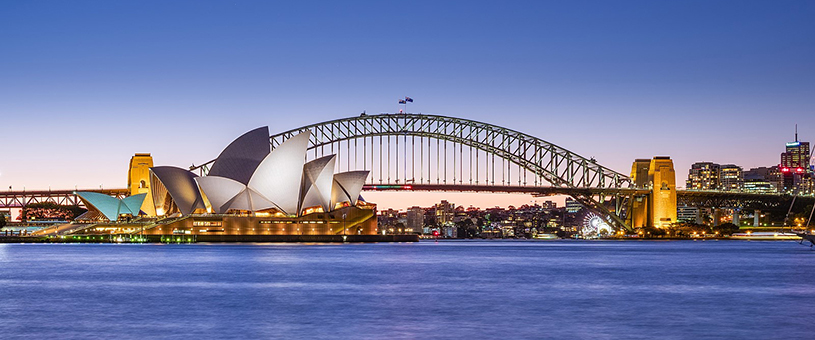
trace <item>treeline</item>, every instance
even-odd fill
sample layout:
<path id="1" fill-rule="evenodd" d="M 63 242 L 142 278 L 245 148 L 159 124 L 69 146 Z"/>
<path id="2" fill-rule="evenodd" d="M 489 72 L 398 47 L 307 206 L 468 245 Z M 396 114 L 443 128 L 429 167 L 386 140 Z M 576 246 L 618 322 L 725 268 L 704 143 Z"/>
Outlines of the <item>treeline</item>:
<path id="1" fill-rule="evenodd" d="M 87 210 L 77 205 L 66 206 L 57 204 L 52 202 L 41 202 L 28 205 L 22 210 L 22 217 L 23 221 L 34 220 L 73 220 L 78 216 L 86 212 Z"/>

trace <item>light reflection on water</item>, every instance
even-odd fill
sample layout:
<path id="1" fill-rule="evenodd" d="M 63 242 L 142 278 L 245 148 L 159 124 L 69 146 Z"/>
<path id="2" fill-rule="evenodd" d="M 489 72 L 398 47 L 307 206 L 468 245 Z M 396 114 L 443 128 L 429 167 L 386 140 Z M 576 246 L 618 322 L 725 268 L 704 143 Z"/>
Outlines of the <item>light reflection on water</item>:
<path id="1" fill-rule="evenodd" d="M 122 339 L 149 338 L 441 338 L 642 338 L 694 339 L 699 338 L 808 338 L 812 312 L 808 302 L 815 294 L 815 252 L 791 242 L 742 242 L 464 241 L 410 244 L 348 244 L 344 245 L 262 244 L 126 245 L 104 244 L 0 244 L 0 338 L 118 338 Z"/>

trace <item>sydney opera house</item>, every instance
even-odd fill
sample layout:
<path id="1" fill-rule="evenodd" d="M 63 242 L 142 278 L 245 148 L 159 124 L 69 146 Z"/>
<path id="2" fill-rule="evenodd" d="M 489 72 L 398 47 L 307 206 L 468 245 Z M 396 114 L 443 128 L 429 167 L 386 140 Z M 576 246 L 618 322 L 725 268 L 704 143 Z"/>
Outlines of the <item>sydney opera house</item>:
<path id="1" fill-rule="evenodd" d="M 369 171 L 355 171 L 335 173 L 335 154 L 306 162 L 306 153 L 311 132 L 307 131 L 291 137 L 272 151 L 267 126 L 246 133 L 235 140 L 223 150 L 203 177 L 185 169 L 169 166 L 153 166 L 149 154 L 137 154 L 131 162 L 130 177 L 131 195 L 123 199 L 90 192 L 77 192 L 89 211 L 77 219 L 80 226 L 73 234 L 92 235 L 138 235 L 152 238 L 161 237 L 190 237 L 200 241 L 251 241 L 278 240 L 307 235 L 333 237 L 377 234 L 375 206 L 362 200 L 359 196 Z"/>

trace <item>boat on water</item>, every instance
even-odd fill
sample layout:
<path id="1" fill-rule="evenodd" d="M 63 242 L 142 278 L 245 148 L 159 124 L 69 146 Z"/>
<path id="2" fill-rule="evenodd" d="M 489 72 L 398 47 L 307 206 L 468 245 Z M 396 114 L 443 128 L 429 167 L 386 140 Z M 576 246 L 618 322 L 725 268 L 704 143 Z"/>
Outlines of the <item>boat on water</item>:
<path id="1" fill-rule="evenodd" d="M 798 234 L 790 232 L 748 232 L 746 233 L 735 233 L 730 236 L 731 239 L 750 240 L 799 240 L 802 238 Z"/>
<path id="2" fill-rule="evenodd" d="M 535 239 L 546 240 L 551 240 L 558 239 L 557 235 L 553 234 L 543 233 L 539 233 L 532 237 Z"/>
<path id="3" fill-rule="evenodd" d="M 815 234 L 806 232 L 800 232 L 796 234 L 800 237 L 801 241 L 802 244 L 803 242 L 804 241 L 809 241 L 810 243 L 810 247 L 812 247 L 815 243 Z"/>

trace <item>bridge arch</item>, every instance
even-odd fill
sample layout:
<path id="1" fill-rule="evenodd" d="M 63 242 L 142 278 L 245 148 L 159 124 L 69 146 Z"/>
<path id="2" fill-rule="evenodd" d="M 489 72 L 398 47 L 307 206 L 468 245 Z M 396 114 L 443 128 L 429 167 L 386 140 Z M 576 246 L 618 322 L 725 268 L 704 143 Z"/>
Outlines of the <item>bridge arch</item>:
<path id="1" fill-rule="evenodd" d="M 495 155 L 539 176 L 553 185 L 574 188 L 628 188 L 632 181 L 626 176 L 601 165 L 594 161 L 551 143 L 524 133 L 494 125 L 465 119 L 435 115 L 417 114 L 382 114 L 380 115 L 365 115 L 334 120 L 305 126 L 276 134 L 270 137 L 272 148 L 298 133 L 310 130 L 312 134 L 309 145 L 310 150 L 350 140 L 383 136 L 406 137 L 410 136 L 436 139 L 474 148 Z"/>
<path id="2" fill-rule="evenodd" d="M 431 182 L 435 174 L 436 183 L 445 185 L 484 184 L 480 187 L 514 185 L 513 170 L 517 180 L 517 187 L 543 187 L 545 181 L 551 187 L 577 190 L 567 193 L 586 206 L 607 216 L 613 224 L 624 227 L 619 204 L 616 212 L 611 212 L 594 196 L 600 192 L 631 188 L 632 184 L 629 177 L 599 164 L 595 161 L 531 135 L 495 125 L 466 119 L 428 114 L 391 114 L 363 115 L 317 123 L 289 130 L 270 136 L 272 149 L 301 132 L 310 131 L 309 158 L 330 154 L 338 154 L 338 165 L 347 162 L 346 170 L 372 170 L 369 184 L 401 185 Z M 448 182 L 448 158 L 452 159 L 452 182 Z M 196 168 L 204 174 L 212 161 Z M 469 163 L 467 181 L 464 174 L 465 162 Z M 496 157 L 501 162 L 500 169 L 495 168 Z M 503 180 L 496 184 L 496 176 L 499 172 Z M 360 152 L 363 160 L 358 160 Z M 387 166 L 387 178 L 384 170 Z"/>

